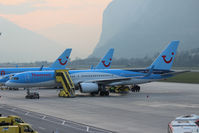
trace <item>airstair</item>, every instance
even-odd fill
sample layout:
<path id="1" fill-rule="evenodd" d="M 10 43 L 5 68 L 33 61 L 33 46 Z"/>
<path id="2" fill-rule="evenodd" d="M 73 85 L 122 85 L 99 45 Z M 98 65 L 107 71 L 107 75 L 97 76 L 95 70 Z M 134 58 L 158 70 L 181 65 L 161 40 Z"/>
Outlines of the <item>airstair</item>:
<path id="1" fill-rule="evenodd" d="M 57 70 L 55 71 L 56 75 L 56 80 L 57 82 L 62 84 L 63 88 L 64 89 L 60 90 L 59 95 L 59 97 L 75 97 L 75 89 L 73 81 L 72 81 L 70 76 L 68 70 Z"/>

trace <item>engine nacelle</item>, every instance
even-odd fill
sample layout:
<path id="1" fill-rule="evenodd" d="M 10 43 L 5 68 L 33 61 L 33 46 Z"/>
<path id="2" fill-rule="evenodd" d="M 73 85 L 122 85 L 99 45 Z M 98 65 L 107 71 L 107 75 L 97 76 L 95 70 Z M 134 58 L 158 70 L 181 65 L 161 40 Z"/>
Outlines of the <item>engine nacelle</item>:
<path id="1" fill-rule="evenodd" d="M 83 93 L 89 93 L 94 92 L 98 92 L 99 88 L 98 84 L 94 83 L 80 83 L 80 91 Z"/>

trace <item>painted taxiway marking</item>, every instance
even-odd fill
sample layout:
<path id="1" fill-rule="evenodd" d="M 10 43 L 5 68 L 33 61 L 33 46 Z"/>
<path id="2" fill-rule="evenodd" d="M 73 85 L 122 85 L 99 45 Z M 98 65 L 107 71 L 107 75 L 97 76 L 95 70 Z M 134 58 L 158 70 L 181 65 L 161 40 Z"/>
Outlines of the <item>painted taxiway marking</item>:
<path id="1" fill-rule="evenodd" d="M 28 115 L 29 113 L 30 112 L 26 112 L 25 115 Z"/>
<path id="2" fill-rule="evenodd" d="M 137 102 L 136 105 L 142 106 L 155 107 L 153 108 L 157 107 L 158 108 L 163 107 L 161 108 L 168 107 L 176 107 L 187 108 L 185 107 L 192 108 L 196 108 L 196 110 L 199 106 L 199 104 L 186 104 L 182 103 L 184 104 L 180 103 L 168 103 L 164 102 L 166 103 L 160 102 L 153 102 L 147 103 L 149 102 L 145 103 L 147 102 Z"/>
<path id="3" fill-rule="evenodd" d="M 87 128 L 86 131 L 89 132 L 89 126 L 85 127 Z"/>
<path id="4" fill-rule="evenodd" d="M 70 121 L 66 121 L 55 117 L 55 119 L 60 120 L 62 120 L 61 123 L 46 119 L 44 119 L 42 120 L 47 121 L 55 124 L 64 126 L 66 127 L 75 129 L 81 131 L 85 131 L 90 132 L 92 131 L 88 131 L 92 129 L 92 130 L 96 130 L 95 133 L 112 133 L 112 131 L 107 131 L 104 129 L 102 129 L 94 127 L 90 127 L 87 125 L 82 124 Z M 30 115 L 28 116 L 34 118 L 39 119 L 39 118 L 35 116 L 34 115 Z M 3 108 L 6 110 L 12 111 L 6 106 Z M 17 109 L 18 108 L 14 108 L 16 109 L 19 111 L 16 113 L 19 113 L 20 108 Z M 31 112 L 26 112 L 25 115 L 27 115 Z M 44 114 L 43 116 L 45 116 Z M 54 118 L 53 116 L 52 118 Z M 41 126 L 40 128 L 42 128 Z M 43 118 L 40 118 L 41 119 Z"/>
<path id="5" fill-rule="evenodd" d="M 63 121 L 62 124 L 63 126 L 65 123 L 65 121 Z"/>
<path id="6" fill-rule="evenodd" d="M 14 112 L 16 109 L 17 108 L 12 108 L 14 109 L 10 110 Z"/>
<path id="7" fill-rule="evenodd" d="M 46 117 L 47 116 L 43 116 L 42 119 L 45 119 Z"/>
<path id="8" fill-rule="evenodd" d="M 43 127 L 38 127 L 39 129 L 43 130 L 47 129 Z"/>

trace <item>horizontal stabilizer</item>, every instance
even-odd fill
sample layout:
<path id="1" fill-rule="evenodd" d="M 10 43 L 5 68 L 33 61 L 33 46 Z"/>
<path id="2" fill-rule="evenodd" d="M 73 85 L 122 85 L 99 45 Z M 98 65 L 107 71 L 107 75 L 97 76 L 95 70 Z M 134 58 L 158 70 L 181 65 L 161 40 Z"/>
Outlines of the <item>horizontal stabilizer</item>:
<path id="1" fill-rule="evenodd" d="M 166 74 L 161 74 L 161 76 L 165 76 L 176 75 L 188 72 L 191 72 L 189 71 L 176 71 L 178 72 L 174 71 L 176 72 L 164 73 Z"/>

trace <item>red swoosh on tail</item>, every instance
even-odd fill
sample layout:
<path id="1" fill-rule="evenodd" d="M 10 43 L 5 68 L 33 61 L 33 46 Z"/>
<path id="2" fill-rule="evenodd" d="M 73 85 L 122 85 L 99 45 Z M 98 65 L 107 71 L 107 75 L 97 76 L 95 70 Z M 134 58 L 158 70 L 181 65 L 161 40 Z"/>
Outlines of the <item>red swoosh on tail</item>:
<path id="1" fill-rule="evenodd" d="M 5 75 L 5 71 L 3 71 L 5 70 L 1 71 L 1 75 Z"/>
<path id="2" fill-rule="evenodd" d="M 163 57 L 164 62 L 168 64 L 172 61 L 173 57 L 169 58 L 171 59 L 167 61 L 166 58 L 166 56 L 165 55 L 161 56 Z M 172 54 L 173 55 L 174 55 L 173 51 Z"/>
<path id="3" fill-rule="evenodd" d="M 67 60 L 64 62 L 62 62 L 62 59 L 58 59 L 58 60 L 61 65 L 65 65 L 66 64 L 68 60 L 68 57 L 66 57 Z"/>
<path id="4" fill-rule="evenodd" d="M 111 63 L 111 62 L 108 63 L 110 64 L 106 64 L 105 61 L 102 61 L 102 62 L 105 67 L 109 67 Z M 110 57 L 110 61 L 112 60 Z"/>

